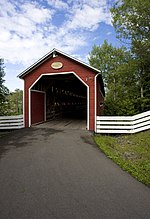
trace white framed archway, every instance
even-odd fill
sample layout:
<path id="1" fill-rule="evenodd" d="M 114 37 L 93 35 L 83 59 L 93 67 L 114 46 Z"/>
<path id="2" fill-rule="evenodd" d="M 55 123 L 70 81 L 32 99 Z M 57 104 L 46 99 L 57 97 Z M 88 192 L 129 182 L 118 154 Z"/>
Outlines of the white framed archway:
<path id="1" fill-rule="evenodd" d="M 87 125 L 87 130 L 89 130 L 89 101 L 90 103 L 89 98 L 89 87 L 75 72 L 71 71 L 72 72 L 64 72 L 54 73 L 56 72 L 50 73 L 44 73 L 39 76 L 29 88 L 28 90 L 29 96 L 29 118 L 28 116 L 29 120 L 29 128 L 31 125 L 31 90 L 34 85 L 44 76 L 62 75 L 71 74 L 72 74 L 76 77 L 86 86 L 87 90 L 87 122 L 86 127 Z M 46 117 L 46 111 L 44 117 L 45 119 Z M 46 93 L 45 95 L 45 100 L 46 98 Z M 46 100 L 45 103 L 46 105 Z"/>

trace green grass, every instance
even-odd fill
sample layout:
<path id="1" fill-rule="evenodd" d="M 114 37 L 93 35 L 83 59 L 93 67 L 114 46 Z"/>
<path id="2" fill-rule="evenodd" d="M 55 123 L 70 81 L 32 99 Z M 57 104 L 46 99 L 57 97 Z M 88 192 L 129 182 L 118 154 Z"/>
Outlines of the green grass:
<path id="1" fill-rule="evenodd" d="M 121 167 L 121 168 L 129 173 L 139 181 L 150 187 L 150 130 L 148 131 L 130 135 L 110 136 L 108 135 L 96 135 L 95 134 L 94 139 L 100 149 L 111 159 Z"/>

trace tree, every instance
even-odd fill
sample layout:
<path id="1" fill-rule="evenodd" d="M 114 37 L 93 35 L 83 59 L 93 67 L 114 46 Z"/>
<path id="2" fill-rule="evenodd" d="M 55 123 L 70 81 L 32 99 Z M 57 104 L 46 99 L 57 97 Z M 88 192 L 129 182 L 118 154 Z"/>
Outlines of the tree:
<path id="1" fill-rule="evenodd" d="M 122 39 L 126 39 L 130 40 L 131 44 L 131 50 L 137 63 L 138 71 L 137 73 L 138 77 L 138 82 L 140 86 L 140 101 L 141 111 L 145 110 L 150 109 L 150 53 L 150 1 L 148 0 L 122 0 L 120 4 L 120 0 L 115 4 L 111 10 L 113 20 L 113 24 L 116 30 L 118 38 Z"/>
<path id="2" fill-rule="evenodd" d="M 117 1 L 111 9 L 111 11 L 113 19 L 113 24 L 118 34 L 119 38 L 124 38 L 134 40 L 143 41 L 147 41 L 149 37 L 150 23 L 149 25 L 150 15 L 150 1 L 148 0 L 124 0 L 120 1 Z"/>
<path id="3" fill-rule="evenodd" d="M 8 88 L 4 86 L 4 82 L 5 82 L 4 78 L 5 74 L 4 69 L 4 60 L 2 59 L 0 59 L 0 116 L 7 115 L 18 115 L 23 113 L 23 91 L 18 89 L 17 89 L 13 92 L 9 92 Z"/>
<path id="4" fill-rule="evenodd" d="M 9 115 L 18 115 L 23 114 L 23 91 L 19 89 L 15 89 L 15 91 L 14 92 L 10 92 L 10 94 L 9 94 L 7 99 L 8 101 L 8 111 Z"/>
<path id="5" fill-rule="evenodd" d="M 113 47 L 112 44 L 108 44 L 106 40 L 105 40 L 102 46 L 94 46 L 90 54 L 89 62 L 92 66 L 97 68 L 101 71 L 104 81 L 106 93 L 104 113 L 107 115 L 133 115 L 137 111 L 138 111 L 135 107 L 139 92 L 137 92 L 139 88 L 137 82 L 136 74 L 135 73 L 137 68 L 136 63 L 133 59 L 131 53 L 123 47 L 119 48 Z"/>
<path id="6" fill-rule="evenodd" d="M 4 69 L 4 60 L 0 58 L 0 116 L 8 114 L 7 113 L 7 100 L 6 98 L 9 92 L 9 91 L 4 85 L 4 80 L 5 82 L 4 78 L 5 74 Z"/>

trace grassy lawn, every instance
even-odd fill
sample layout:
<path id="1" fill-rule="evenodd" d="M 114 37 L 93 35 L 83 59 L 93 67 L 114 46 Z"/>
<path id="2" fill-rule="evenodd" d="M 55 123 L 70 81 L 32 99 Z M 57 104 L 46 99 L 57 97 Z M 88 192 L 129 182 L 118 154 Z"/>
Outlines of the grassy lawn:
<path id="1" fill-rule="evenodd" d="M 141 182 L 145 184 L 149 187 L 150 187 L 150 130 L 136 134 L 128 135 L 111 136 L 107 135 L 95 135 L 94 137 L 95 141 L 100 149 L 111 159 L 116 163 L 124 170 L 128 172 L 134 177 Z"/>

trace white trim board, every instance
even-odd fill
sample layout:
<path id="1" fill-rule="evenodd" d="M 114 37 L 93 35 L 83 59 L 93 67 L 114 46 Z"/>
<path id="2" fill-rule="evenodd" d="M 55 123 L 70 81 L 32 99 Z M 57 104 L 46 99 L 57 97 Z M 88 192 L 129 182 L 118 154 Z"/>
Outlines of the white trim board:
<path id="1" fill-rule="evenodd" d="M 95 93 L 95 117 L 94 122 L 95 122 L 94 126 L 94 130 L 96 133 L 97 126 L 96 122 L 97 124 L 97 77 L 100 73 L 96 75 L 95 75 L 94 79 Z"/>
<path id="2" fill-rule="evenodd" d="M 33 90 L 31 90 L 34 85 L 39 81 L 41 77 L 47 75 L 45 76 L 49 75 L 47 76 L 57 75 L 70 74 L 74 74 L 87 88 L 87 130 L 89 130 L 89 85 L 86 84 L 75 72 L 71 71 L 72 72 L 67 72 L 51 73 L 45 73 L 40 75 L 37 79 L 38 80 L 35 80 L 33 84 L 30 86 L 28 92 L 29 90 L 29 128 L 31 125 L 31 91 Z M 42 91 L 40 92 L 45 92 L 43 91 Z M 46 120 L 46 115 L 45 118 Z M 45 103 L 46 105 L 46 102 Z M 46 106 L 45 107 L 46 109 Z"/>

